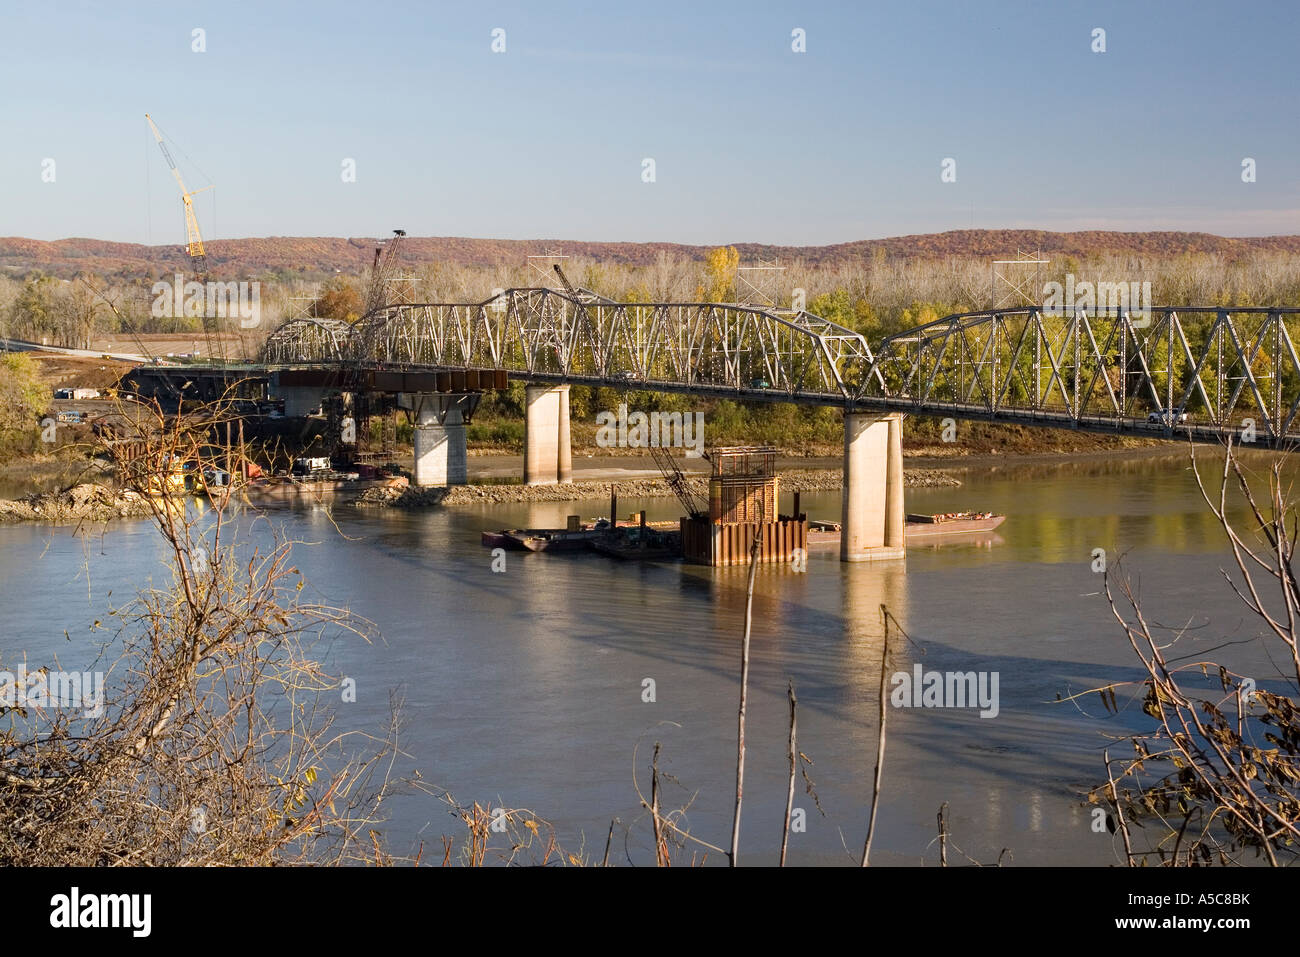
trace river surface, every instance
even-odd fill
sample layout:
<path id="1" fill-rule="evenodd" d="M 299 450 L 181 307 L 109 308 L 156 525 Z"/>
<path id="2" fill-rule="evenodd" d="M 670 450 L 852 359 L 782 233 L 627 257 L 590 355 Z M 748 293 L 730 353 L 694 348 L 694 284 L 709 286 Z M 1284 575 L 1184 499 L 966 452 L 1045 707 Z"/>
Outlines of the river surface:
<path id="1" fill-rule="evenodd" d="M 993 543 L 911 548 L 905 562 L 843 565 L 836 550 L 812 553 L 805 574 L 786 567 L 760 567 L 755 591 L 741 863 L 776 862 L 787 790 L 788 680 L 798 695 L 798 741 L 822 811 L 800 781 L 794 804 L 805 812 L 806 830 L 791 836 L 790 861 L 797 864 L 848 864 L 862 856 L 876 752 L 884 604 L 911 638 L 892 630 L 889 670 L 997 673 L 997 716 L 982 717 L 978 708 L 891 708 L 873 864 L 937 864 L 936 811 L 949 804 L 950 859 L 1019 864 L 1107 864 L 1117 861 L 1112 835 L 1094 833 L 1083 794 L 1105 778 L 1101 754 L 1112 736 L 1147 724 L 1139 704 L 1120 696 L 1121 715 L 1107 715 L 1096 695 L 1068 704 L 1056 698 L 1141 674 L 1102 594 L 1093 551 L 1123 552 L 1149 617 L 1172 628 L 1189 627 L 1186 654 L 1210 652 L 1270 687 L 1258 629 L 1218 574 L 1229 563 L 1222 532 L 1199 497 L 1184 453 L 1164 459 L 992 470 L 965 476 L 963 488 L 908 489 L 908 511 L 991 510 L 1009 515 Z M 560 846 L 601 859 L 611 819 L 618 818 L 610 861 L 652 862 L 652 838 L 635 786 L 648 795 L 651 751 L 660 741 L 665 807 L 688 807 L 681 823 L 704 842 L 728 847 L 735 788 L 735 747 L 745 570 L 667 564 L 622 564 L 599 556 L 508 553 L 504 572 L 494 572 L 479 532 L 505 527 L 562 525 L 570 511 L 594 518 L 605 506 L 591 502 L 401 510 L 275 511 L 271 515 L 295 545 L 295 559 L 316 598 L 344 605 L 378 624 L 383 641 L 337 640 L 326 663 L 357 682 L 357 701 L 335 704 L 342 725 L 384 732 L 393 691 L 404 699 L 403 755 L 393 770 L 450 790 L 461 801 L 530 809 L 555 825 Z M 117 523 L 90 536 L 39 525 L 0 527 L 1 664 L 89 666 L 96 641 L 89 625 L 113 602 L 165 572 L 157 533 L 141 521 Z M 439 834 L 462 835 L 446 807 L 428 794 L 408 793 L 389 803 L 386 832 L 394 852 L 440 847 Z M 839 493 L 803 494 L 810 517 L 839 519 Z M 620 500 L 623 516 L 645 505 L 653 521 L 679 513 L 671 499 Z"/>

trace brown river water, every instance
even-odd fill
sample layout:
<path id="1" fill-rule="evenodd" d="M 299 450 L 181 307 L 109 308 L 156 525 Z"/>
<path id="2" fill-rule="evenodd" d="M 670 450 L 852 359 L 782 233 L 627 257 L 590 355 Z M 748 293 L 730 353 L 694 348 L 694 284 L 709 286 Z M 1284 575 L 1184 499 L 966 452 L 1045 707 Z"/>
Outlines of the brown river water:
<path id="1" fill-rule="evenodd" d="M 1056 697 L 1140 675 L 1135 659 L 1103 599 L 1092 550 L 1123 553 L 1149 616 L 1172 627 L 1191 626 L 1188 654 L 1245 639 L 1214 654 L 1268 688 L 1271 673 L 1257 629 L 1218 575 L 1228 562 L 1223 535 L 1198 496 L 1184 452 L 1158 459 L 998 469 L 965 476 L 962 488 L 908 489 L 908 511 L 992 510 L 1009 516 L 994 542 L 910 549 L 905 562 L 843 565 L 834 552 L 812 553 L 805 572 L 762 566 L 756 584 L 741 863 L 770 864 L 778 857 L 787 784 L 788 679 L 799 698 L 799 747 L 808 757 L 821 812 L 800 781 L 794 806 L 805 811 L 806 830 L 790 837 L 792 864 L 849 864 L 861 857 L 876 750 L 883 604 L 912 638 L 898 641 L 889 672 L 974 672 L 997 680 L 996 715 L 975 707 L 891 708 L 873 864 L 937 864 L 935 817 L 940 804 L 949 804 L 950 859 L 1027 864 L 1108 864 L 1116 861 L 1112 835 L 1093 833 L 1082 794 L 1104 779 L 1101 754 L 1112 736 L 1146 724 L 1137 701 L 1108 716 L 1096 696 L 1063 705 Z M 357 681 L 357 702 L 334 704 L 341 726 L 384 730 L 392 691 L 405 697 L 404 752 L 394 770 L 448 789 L 462 801 L 531 809 L 554 824 L 561 846 L 601 858 L 611 819 L 617 817 L 612 863 L 653 861 L 652 839 L 633 781 L 648 794 L 650 753 L 661 742 L 666 807 L 688 806 L 683 825 L 709 844 L 729 846 L 735 779 L 735 745 L 745 568 L 714 569 L 678 564 L 621 564 L 599 556 L 509 553 L 501 573 L 478 538 L 485 528 L 561 525 L 570 511 L 594 518 L 603 508 L 594 502 L 398 510 L 274 511 L 271 519 L 296 541 L 295 558 L 317 596 L 374 620 L 384 638 L 373 646 L 342 638 L 330 645 L 327 665 Z M 0 527 L 0 599 L 5 613 L 0 662 L 90 664 L 94 648 L 88 627 L 107 605 L 162 571 L 159 541 L 150 524 L 132 520 L 80 538 L 69 529 L 32 525 Z M 405 854 L 458 829 L 446 807 L 426 794 L 408 793 L 391 801 L 386 833 L 394 851 Z M 839 493 L 804 493 L 803 506 L 812 518 L 839 518 Z M 625 500 L 623 515 L 645 505 L 653 521 L 679 513 L 673 499 Z M 653 679 L 654 701 L 643 700 L 646 679 Z"/>

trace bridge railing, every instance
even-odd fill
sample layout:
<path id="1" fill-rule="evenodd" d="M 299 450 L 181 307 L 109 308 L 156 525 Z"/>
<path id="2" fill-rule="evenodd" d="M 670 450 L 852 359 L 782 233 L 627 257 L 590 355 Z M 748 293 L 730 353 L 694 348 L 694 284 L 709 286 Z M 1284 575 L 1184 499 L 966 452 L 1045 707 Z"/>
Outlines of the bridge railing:
<path id="1" fill-rule="evenodd" d="M 272 331 L 265 341 L 260 358 L 264 362 L 275 365 L 302 363 L 342 363 L 354 361 L 356 332 L 353 326 L 340 320 L 316 318 L 300 318 L 287 321 Z"/>
<path id="2" fill-rule="evenodd" d="M 262 358 L 271 364 L 342 363 L 391 368 L 495 368 L 548 380 L 667 387 L 675 390 L 873 408 L 1084 427 L 1110 421 L 1118 429 L 1154 426 L 1169 435 L 1187 424 L 1218 432 L 1248 428 L 1270 441 L 1300 436 L 1300 363 L 1294 341 L 1300 334 L 1300 309 L 1267 307 L 1155 307 L 1142 311 L 1107 306 L 1063 312 L 1033 307 L 956 314 L 886 337 L 873 349 L 862 335 L 810 313 L 713 302 L 620 303 L 582 292 L 573 295 L 548 288 L 515 288 L 480 303 L 393 304 L 376 310 L 350 325 L 330 320 L 293 320 L 270 335 Z"/>
<path id="3" fill-rule="evenodd" d="M 982 417 L 1038 412 L 1078 424 L 1109 418 L 1117 422 L 1152 419 L 1173 431 L 1191 422 L 1219 430 L 1252 429 L 1273 440 L 1300 434 L 1300 361 L 1293 341 L 1300 330 L 1300 309 L 1263 307 L 1160 307 L 1138 312 L 1115 308 L 1077 310 L 1065 315 L 1034 307 L 952 315 L 881 340 L 866 375 L 859 379 L 853 398 L 868 405 L 872 400 L 901 399 L 919 412 L 938 413 L 951 408 Z"/>
<path id="4" fill-rule="evenodd" d="M 393 367 L 502 368 L 523 374 L 725 386 L 740 390 L 771 390 L 792 395 L 812 393 L 849 398 L 851 381 L 873 361 L 870 348 L 862 335 L 805 311 L 782 311 L 724 303 L 623 303 L 544 288 L 519 288 L 507 290 L 482 303 L 433 303 L 389 305 L 371 312 L 344 331 L 330 321 L 297 320 L 280 327 L 268 339 L 264 359 L 277 362 L 352 362 Z"/>

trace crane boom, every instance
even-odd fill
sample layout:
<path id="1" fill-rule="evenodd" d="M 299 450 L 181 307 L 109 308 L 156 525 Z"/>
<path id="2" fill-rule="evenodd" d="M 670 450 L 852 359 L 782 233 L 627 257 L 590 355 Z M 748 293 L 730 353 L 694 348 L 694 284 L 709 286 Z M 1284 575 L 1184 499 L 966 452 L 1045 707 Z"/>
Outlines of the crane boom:
<path id="1" fill-rule="evenodd" d="M 363 315 L 388 304 L 389 283 L 398 260 L 401 241 L 406 235 L 405 229 L 394 229 L 392 238 L 376 245 L 370 280 L 366 292 Z"/>
<path id="2" fill-rule="evenodd" d="M 689 485 L 689 481 L 666 449 L 656 446 L 650 446 L 651 456 L 663 475 L 668 486 L 685 508 L 690 518 L 697 518 L 707 515 L 707 508 L 698 501 Z"/>
<path id="3" fill-rule="evenodd" d="M 568 293 L 576 298 L 578 296 L 578 292 L 572 285 L 558 263 L 552 267 Z"/>
<path id="4" fill-rule="evenodd" d="M 193 205 L 192 197 L 210 187 L 194 191 L 187 190 L 180 172 L 164 141 L 161 133 L 149 114 L 146 114 L 146 119 L 173 175 L 182 193 L 186 223 L 187 239 L 186 250 L 197 273 L 201 275 L 206 274 L 206 256 Z"/>
<path id="5" fill-rule="evenodd" d="M 206 283 L 208 278 L 208 268 L 205 250 L 194 209 L 193 196 L 213 187 L 209 186 L 193 191 L 189 191 L 159 129 L 147 112 L 146 119 L 182 194 L 187 236 L 186 252 L 189 257 L 192 272 L 200 283 Z M 215 317 L 208 315 L 205 310 L 202 321 L 210 358 L 225 360 L 225 347 Z"/>

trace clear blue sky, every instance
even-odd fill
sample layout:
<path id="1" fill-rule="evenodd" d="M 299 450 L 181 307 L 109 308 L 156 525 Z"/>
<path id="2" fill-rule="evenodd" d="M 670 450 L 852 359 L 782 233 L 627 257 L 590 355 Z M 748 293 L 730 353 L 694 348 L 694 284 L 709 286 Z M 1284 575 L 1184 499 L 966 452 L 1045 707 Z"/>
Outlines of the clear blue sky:
<path id="1" fill-rule="evenodd" d="M 413 235 L 602 240 L 816 244 L 970 227 L 1189 229 L 1236 235 L 1300 233 L 1300 5 L 1295 2 L 996 2 L 806 3 L 717 2 L 454 4 L 383 2 L 0 2 L 0 234 L 49 239 L 78 236 L 162 244 L 184 240 L 178 193 L 143 118 L 149 111 L 181 151 L 174 151 L 190 188 L 216 183 L 195 201 L 208 238 L 284 235 L 375 236 L 401 225 Z M 956 159 L 956 183 L 939 180 L 945 157 Z M 1257 162 L 1257 182 L 1241 182 L 1244 157 Z M 792 52 L 791 30 L 806 30 L 806 53 Z M 655 159 L 656 182 L 642 183 L 642 159 Z M 493 54 L 491 31 L 506 30 L 506 52 Z M 1106 53 L 1091 52 L 1095 27 L 1106 30 Z M 340 179 L 345 157 L 356 161 L 356 183 Z M 193 29 L 205 30 L 206 53 L 192 52 Z M 55 182 L 40 179 L 46 158 L 55 160 Z"/>

